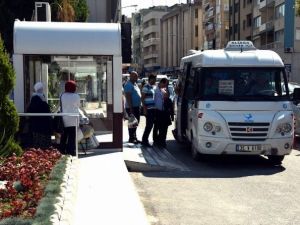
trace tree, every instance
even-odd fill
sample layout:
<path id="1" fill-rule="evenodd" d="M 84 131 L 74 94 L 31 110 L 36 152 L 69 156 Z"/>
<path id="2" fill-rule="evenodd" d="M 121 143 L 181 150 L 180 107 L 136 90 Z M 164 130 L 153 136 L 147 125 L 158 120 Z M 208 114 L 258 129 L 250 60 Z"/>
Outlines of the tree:
<path id="1" fill-rule="evenodd" d="M 88 14 L 88 8 L 86 0 L 55 0 L 53 4 L 53 12 L 55 20 L 59 21 L 68 22 L 84 22 L 87 20 Z"/>
<path id="2" fill-rule="evenodd" d="M 300 0 L 297 0 L 296 3 L 296 15 L 299 16 L 300 16 Z"/>
<path id="3" fill-rule="evenodd" d="M 86 0 L 77 0 L 77 1 L 73 1 L 73 5 L 75 12 L 75 21 L 78 22 L 86 22 L 89 14 L 88 6 Z M 77 2 L 77 4 L 75 3 Z"/>
<path id="4" fill-rule="evenodd" d="M 2 39 L 0 37 L 0 91 L 1 89 L 0 96 L 0 156 L 5 156 L 3 157 L 9 156 L 15 153 L 19 155 L 22 151 L 21 147 L 14 141 L 14 136 L 18 129 L 19 123 L 19 117 L 16 110 L 14 103 L 9 99 L 9 95 L 14 86 L 15 78 L 15 73 L 11 63 L 9 62 L 9 58 L 4 46 Z"/>

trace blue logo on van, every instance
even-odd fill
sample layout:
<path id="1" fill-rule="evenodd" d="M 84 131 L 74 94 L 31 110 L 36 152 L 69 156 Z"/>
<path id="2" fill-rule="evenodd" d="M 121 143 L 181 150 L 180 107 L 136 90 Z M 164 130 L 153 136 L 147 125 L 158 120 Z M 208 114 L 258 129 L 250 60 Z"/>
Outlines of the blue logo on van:
<path id="1" fill-rule="evenodd" d="M 250 114 L 244 114 L 245 122 L 253 122 L 254 121 L 253 118 L 252 114 L 248 113 Z"/>
<path id="2" fill-rule="evenodd" d="M 287 104 L 283 104 L 283 108 L 286 109 L 287 109 L 288 105 L 287 107 Z"/>
<path id="3" fill-rule="evenodd" d="M 211 106 L 210 102 L 209 104 L 208 102 L 206 105 L 206 108 L 210 108 Z"/>

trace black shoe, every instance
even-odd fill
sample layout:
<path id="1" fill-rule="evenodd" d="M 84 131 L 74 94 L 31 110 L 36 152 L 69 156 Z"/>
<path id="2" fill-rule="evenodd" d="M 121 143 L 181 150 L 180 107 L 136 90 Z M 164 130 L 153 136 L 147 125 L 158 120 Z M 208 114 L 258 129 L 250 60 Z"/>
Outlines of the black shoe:
<path id="1" fill-rule="evenodd" d="M 146 147 L 151 147 L 153 146 L 148 143 L 150 142 L 143 141 L 142 140 L 141 144 Z"/>
<path id="2" fill-rule="evenodd" d="M 140 140 L 136 139 L 134 141 L 135 144 L 139 144 L 142 143 Z"/>
<path id="3" fill-rule="evenodd" d="M 131 143 L 135 144 L 135 139 L 131 139 L 131 137 L 128 142 Z"/>

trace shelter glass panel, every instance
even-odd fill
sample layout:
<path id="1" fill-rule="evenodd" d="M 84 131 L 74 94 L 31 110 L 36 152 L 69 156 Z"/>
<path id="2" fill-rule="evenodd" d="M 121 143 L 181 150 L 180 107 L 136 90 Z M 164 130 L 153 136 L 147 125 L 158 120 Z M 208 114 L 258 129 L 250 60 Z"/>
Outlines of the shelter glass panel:
<path id="1" fill-rule="evenodd" d="M 113 67 L 112 56 L 102 56 L 48 55 L 25 55 L 24 82 L 25 112 L 28 107 L 33 90 L 34 84 L 39 81 L 43 82 L 44 86 L 44 93 L 52 112 L 58 112 L 60 104 L 59 102 L 60 96 L 64 91 L 64 87 L 67 80 L 72 80 L 76 81 L 77 87 L 76 92 L 79 94 L 81 103 L 81 109 L 94 129 L 94 133 L 99 141 L 100 142 L 113 142 L 113 83 Z"/>

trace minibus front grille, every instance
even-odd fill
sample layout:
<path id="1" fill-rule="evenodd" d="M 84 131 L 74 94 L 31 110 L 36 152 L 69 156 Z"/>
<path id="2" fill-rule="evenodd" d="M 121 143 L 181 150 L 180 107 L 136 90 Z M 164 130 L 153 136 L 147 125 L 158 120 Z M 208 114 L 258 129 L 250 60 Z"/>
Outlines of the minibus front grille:
<path id="1" fill-rule="evenodd" d="M 267 139 L 270 123 L 260 122 L 256 123 L 252 123 L 246 122 L 248 123 L 238 122 L 229 122 L 228 124 L 232 140 L 241 141 L 263 141 Z"/>

